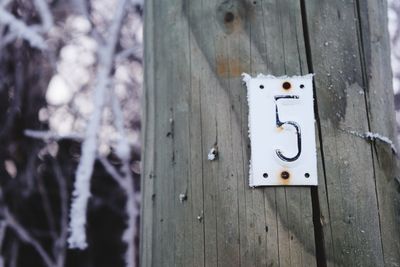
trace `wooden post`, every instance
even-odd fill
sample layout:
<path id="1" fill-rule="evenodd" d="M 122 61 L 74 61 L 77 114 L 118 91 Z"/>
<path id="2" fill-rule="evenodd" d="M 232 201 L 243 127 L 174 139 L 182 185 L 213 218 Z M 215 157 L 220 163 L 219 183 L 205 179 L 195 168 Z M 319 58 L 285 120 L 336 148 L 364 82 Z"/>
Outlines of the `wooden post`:
<path id="1" fill-rule="evenodd" d="M 387 27 L 386 2 L 378 0 L 224 0 L 147 0 L 145 11 L 145 72 L 142 188 L 143 194 L 141 229 L 141 266 L 400 266 L 400 199 L 397 160 L 390 145 L 378 139 L 361 138 L 368 132 L 377 133 L 395 142 L 393 98 Z M 296 75 L 315 72 L 315 100 L 318 155 L 319 186 L 314 188 L 304 187 L 248 188 L 249 147 L 246 90 L 241 81 L 242 71 L 254 75 L 261 72 L 277 75 Z M 206 156 L 213 147 L 218 151 L 217 159 L 210 161 Z"/>

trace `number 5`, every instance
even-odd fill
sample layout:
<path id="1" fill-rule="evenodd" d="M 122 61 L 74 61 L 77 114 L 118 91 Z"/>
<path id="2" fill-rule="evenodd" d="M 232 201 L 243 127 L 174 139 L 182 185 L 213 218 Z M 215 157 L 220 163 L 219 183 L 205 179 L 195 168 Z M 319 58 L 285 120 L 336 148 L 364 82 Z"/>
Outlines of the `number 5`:
<path id="1" fill-rule="evenodd" d="M 284 156 L 280 150 L 278 149 L 275 150 L 277 155 L 282 161 L 291 162 L 295 161 L 300 157 L 302 148 L 301 143 L 301 129 L 299 125 L 296 122 L 292 121 L 281 122 L 279 118 L 278 106 L 277 101 L 281 99 L 299 99 L 299 96 L 293 95 L 278 95 L 280 96 L 275 96 L 276 114 L 276 123 L 277 127 L 281 127 L 282 125 L 287 124 L 292 126 L 296 129 L 297 139 L 297 144 L 298 150 L 297 154 L 293 157 L 288 157 Z"/>

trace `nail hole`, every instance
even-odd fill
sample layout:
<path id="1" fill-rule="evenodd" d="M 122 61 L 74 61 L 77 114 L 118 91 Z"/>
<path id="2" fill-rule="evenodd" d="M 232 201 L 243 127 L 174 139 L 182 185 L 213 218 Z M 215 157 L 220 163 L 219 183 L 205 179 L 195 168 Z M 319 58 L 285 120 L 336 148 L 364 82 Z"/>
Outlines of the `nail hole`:
<path id="1" fill-rule="evenodd" d="M 260 85 L 259 87 L 260 89 L 264 89 L 264 85 Z"/>
<path id="2" fill-rule="evenodd" d="M 284 179 L 288 179 L 290 175 L 287 171 L 283 171 L 281 174 L 281 178 Z"/>
<path id="3" fill-rule="evenodd" d="M 291 84 L 288 82 L 284 82 L 282 86 L 285 90 L 287 90 L 291 88 Z"/>
<path id="4" fill-rule="evenodd" d="M 253 1 L 253 4 L 256 5 L 258 3 L 255 1 Z"/>
<path id="5" fill-rule="evenodd" d="M 264 173 L 263 176 L 264 178 L 268 178 L 268 174 L 266 173 Z"/>
<path id="6" fill-rule="evenodd" d="M 310 176 L 310 174 L 309 173 L 305 173 L 304 177 L 305 176 L 307 178 L 311 177 Z"/>
<path id="7" fill-rule="evenodd" d="M 302 85 L 301 83 L 300 88 L 303 89 L 304 87 L 303 83 Z"/>
<path id="8" fill-rule="evenodd" d="M 228 12 L 225 14 L 224 21 L 227 23 L 232 22 L 234 19 L 234 14 L 232 12 Z"/>

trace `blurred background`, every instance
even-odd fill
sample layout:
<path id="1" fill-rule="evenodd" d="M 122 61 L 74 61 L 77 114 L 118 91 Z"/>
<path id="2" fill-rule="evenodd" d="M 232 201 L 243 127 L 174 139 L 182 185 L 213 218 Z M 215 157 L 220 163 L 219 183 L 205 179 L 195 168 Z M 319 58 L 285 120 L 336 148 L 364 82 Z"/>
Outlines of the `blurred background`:
<path id="1" fill-rule="evenodd" d="M 395 97 L 395 101 L 396 117 L 398 136 L 399 141 L 400 133 L 400 1 L 396 0 L 388 0 L 388 22 L 389 32 L 391 40 L 391 57 L 393 76 L 393 86 Z"/>
<path id="2" fill-rule="evenodd" d="M 137 266 L 138 259 L 140 192 L 140 102 L 143 79 L 143 1 L 137 0 L 0 0 L 0 144 L 0 267 L 31 267 L 49 266 L 100 267 Z M 388 0 L 389 31 L 391 35 L 394 87 L 397 121 L 400 126 L 400 0 Z M 87 213 L 87 221 L 78 216 Z M 86 233 L 86 241 L 79 238 Z"/>
<path id="3" fill-rule="evenodd" d="M 138 241 L 140 194 L 140 98 L 143 79 L 142 60 L 143 2 L 138 0 L 0 0 L 0 144 L 0 184 L 0 246 L 1 250 L 0 267 L 81 266 L 136 266 L 138 258 Z M 86 250 L 72 249 L 67 247 L 86 247 L 85 241 L 79 240 L 86 226 L 87 246 Z M 82 222 L 79 215 L 87 211 L 87 222 Z M 68 237 L 74 235 L 79 238 L 67 241 Z M 91 198 L 86 194 L 89 187 Z"/>

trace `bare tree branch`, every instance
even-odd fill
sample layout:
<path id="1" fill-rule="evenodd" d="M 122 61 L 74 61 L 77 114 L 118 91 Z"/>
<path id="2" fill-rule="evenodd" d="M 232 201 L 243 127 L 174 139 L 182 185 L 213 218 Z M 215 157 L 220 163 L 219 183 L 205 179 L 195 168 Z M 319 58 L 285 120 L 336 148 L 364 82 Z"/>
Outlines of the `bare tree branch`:
<path id="1" fill-rule="evenodd" d="M 143 54 L 143 50 L 141 45 L 136 45 L 132 47 L 124 50 L 117 54 L 116 59 L 118 61 L 122 61 L 128 58 L 132 57 L 134 61 L 135 61 L 141 64 L 143 63 L 142 54 Z"/>
<path id="2" fill-rule="evenodd" d="M 24 39 L 29 42 L 31 46 L 37 48 L 41 50 L 43 50 L 47 49 L 47 45 L 44 40 L 42 36 L 37 33 L 32 26 L 28 26 L 23 22 L 14 17 L 13 15 L 0 6 L 0 24 L 5 24 L 9 26 L 16 34 Z"/>
<path id="3" fill-rule="evenodd" d="M 1 252 L 3 247 L 3 243 L 5 235 L 6 227 L 7 225 L 5 221 L 0 221 L 0 254 Z M 0 255 L 0 267 L 4 267 L 4 263 L 5 263 L 3 256 L 4 255 Z"/>
<path id="4" fill-rule="evenodd" d="M 125 177 L 122 177 L 114 167 L 105 157 L 99 156 L 97 157 L 107 172 L 118 184 L 119 186 L 123 188 L 125 185 Z"/>
<path id="5" fill-rule="evenodd" d="M 54 263 L 53 261 L 45 250 L 39 242 L 29 234 L 29 233 L 16 219 L 10 212 L 6 206 L 3 211 L 3 214 L 8 227 L 10 227 L 22 241 L 31 245 L 41 257 L 46 266 L 50 267 L 54 267 Z"/>
<path id="6" fill-rule="evenodd" d="M 31 138 L 35 139 L 39 139 L 45 141 L 57 141 L 65 139 L 72 139 L 77 141 L 81 141 L 85 138 L 82 134 L 76 133 L 72 133 L 64 135 L 59 134 L 49 131 L 41 131 L 35 130 L 27 129 L 24 131 L 24 135 Z"/>
<path id="7" fill-rule="evenodd" d="M 11 248 L 9 263 L 9 267 L 17 267 L 18 262 L 19 250 L 19 241 L 16 239 L 15 239 L 12 241 Z"/>
<path id="8" fill-rule="evenodd" d="M 95 162 L 98 139 L 97 135 L 100 128 L 102 113 L 105 101 L 106 92 L 109 85 L 110 75 L 114 59 L 115 48 L 118 42 L 120 30 L 126 9 L 127 0 L 119 0 L 117 8 L 115 18 L 112 23 L 109 32 L 109 38 L 106 46 L 99 50 L 99 64 L 96 77 L 97 83 L 95 91 L 94 104 L 95 107 L 88 124 L 85 139 L 82 145 L 82 156 L 77 171 L 73 194 L 74 198 L 72 203 L 70 215 L 70 226 L 71 234 L 68 241 L 71 248 L 76 248 L 83 249 L 87 247 L 85 228 L 86 222 L 86 213 L 87 203 L 90 196 L 90 180 L 93 170 L 94 160 Z"/>
<path id="9" fill-rule="evenodd" d="M 1 0 L 0 3 L 0 7 L 3 7 L 4 8 L 8 6 L 12 1 L 13 0 Z"/>
<path id="10" fill-rule="evenodd" d="M 136 219 L 139 214 L 135 197 L 134 187 L 133 182 L 133 178 L 129 167 L 131 156 L 130 146 L 127 138 L 125 133 L 124 120 L 123 113 L 119 102 L 114 91 L 112 97 L 112 107 L 114 118 L 114 123 L 119 133 L 119 138 L 116 151 L 118 156 L 122 161 L 122 171 L 125 177 L 124 179 L 124 183 L 122 187 L 125 191 L 127 198 L 126 207 L 125 207 L 128 218 L 128 225 L 123 234 L 123 239 L 127 244 L 127 248 L 125 256 L 125 260 L 128 267 L 135 267 L 135 248 L 134 239 L 136 235 L 136 224 L 135 226 Z"/>
<path id="11" fill-rule="evenodd" d="M 66 246 L 68 231 L 68 193 L 67 184 L 65 178 L 57 161 L 52 159 L 52 165 L 56 180 L 58 185 L 60 201 L 60 208 L 61 212 L 60 223 L 60 231 L 58 240 L 56 240 L 55 245 L 55 249 L 56 267 L 63 267 L 65 263 L 66 253 Z"/>
<path id="12" fill-rule="evenodd" d="M 43 181 L 42 177 L 37 177 L 37 187 L 39 192 L 41 196 L 41 200 L 43 208 L 49 227 L 50 235 L 52 236 L 53 240 L 56 240 L 57 236 L 57 234 L 55 226 L 55 217 L 54 215 L 50 204 L 51 204 L 47 191 L 43 182 Z"/>
<path id="13" fill-rule="evenodd" d="M 43 27 L 44 30 L 46 31 L 52 28 L 54 24 L 53 17 L 49 8 L 48 3 L 44 0 L 34 0 L 34 3 L 37 9 L 42 21 Z"/>

